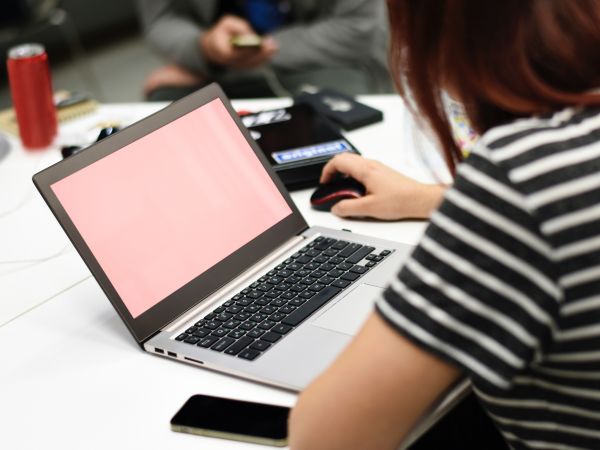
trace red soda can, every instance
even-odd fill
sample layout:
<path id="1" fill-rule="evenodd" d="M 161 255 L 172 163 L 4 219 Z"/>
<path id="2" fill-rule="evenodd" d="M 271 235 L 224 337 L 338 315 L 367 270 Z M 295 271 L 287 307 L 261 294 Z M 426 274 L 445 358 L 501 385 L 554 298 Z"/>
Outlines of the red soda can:
<path id="1" fill-rule="evenodd" d="M 56 108 L 54 104 L 51 78 L 48 57 L 43 46 L 39 44 L 23 44 L 9 49 L 7 65 L 12 98 L 20 133 L 21 140 L 25 148 L 34 149 L 47 147 L 52 143 L 57 133 L 57 119 Z"/>

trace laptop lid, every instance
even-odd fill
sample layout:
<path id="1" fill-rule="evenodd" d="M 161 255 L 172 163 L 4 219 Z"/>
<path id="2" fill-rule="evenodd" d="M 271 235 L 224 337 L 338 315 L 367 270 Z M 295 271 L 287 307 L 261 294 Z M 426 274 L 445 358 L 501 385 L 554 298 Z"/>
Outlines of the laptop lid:
<path id="1" fill-rule="evenodd" d="M 33 177 L 34 183 L 77 250 L 138 343 L 142 342 L 308 226 L 262 152 L 244 127 L 221 89 L 213 84 L 120 131 L 85 150 L 44 170 Z"/>

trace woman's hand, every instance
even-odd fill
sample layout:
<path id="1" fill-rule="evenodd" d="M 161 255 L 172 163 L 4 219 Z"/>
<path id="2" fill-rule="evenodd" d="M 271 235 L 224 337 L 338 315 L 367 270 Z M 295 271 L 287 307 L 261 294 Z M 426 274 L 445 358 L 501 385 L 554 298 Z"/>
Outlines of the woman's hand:
<path id="1" fill-rule="evenodd" d="M 395 220 L 412 218 L 427 219 L 440 203 L 446 187 L 442 185 L 429 185 L 418 182 L 397 172 L 385 165 L 377 161 L 367 159 L 353 154 L 345 153 L 336 156 L 326 164 L 322 172 L 321 183 L 329 182 L 338 172 L 350 176 L 364 185 L 366 189 L 366 194 L 363 198 L 344 200 L 338 203 L 331 209 L 332 213 L 342 217 L 371 217 L 384 220 Z"/>

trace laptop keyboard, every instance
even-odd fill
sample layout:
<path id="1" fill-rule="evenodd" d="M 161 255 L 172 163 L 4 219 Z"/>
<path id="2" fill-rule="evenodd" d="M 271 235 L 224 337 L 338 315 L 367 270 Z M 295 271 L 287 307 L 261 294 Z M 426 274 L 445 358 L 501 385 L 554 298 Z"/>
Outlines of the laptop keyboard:
<path id="1" fill-rule="evenodd" d="M 377 255 L 373 247 L 320 236 L 278 266 L 224 303 L 177 337 L 178 341 L 249 360 L 254 360 L 269 349 L 316 311 L 391 254 L 392 250 L 383 250 Z"/>

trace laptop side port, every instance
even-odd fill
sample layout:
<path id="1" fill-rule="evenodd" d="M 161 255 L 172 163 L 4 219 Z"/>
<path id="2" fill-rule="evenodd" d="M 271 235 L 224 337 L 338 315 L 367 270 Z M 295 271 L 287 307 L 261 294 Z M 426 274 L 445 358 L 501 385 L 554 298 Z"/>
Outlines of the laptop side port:
<path id="1" fill-rule="evenodd" d="M 175 358 L 177 358 L 177 354 L 173 352 L 168 351 L 168 353 L 167 351 L 168 356 Z"/>
<path id="2" fill-rule="evenodd" d="M 188 357 L 184 357 L 184 359 L 192 362 L 195 363 L 199 364 L 204 365 L 204 362 L 202 361 L 196 360 Z"/>
<path id="3" fill-rule="evenodd" d="M 165 353 L 163 349 L 157 348 L 155 348 L 155 352 L 160 354 L 164 354 Z"/>

